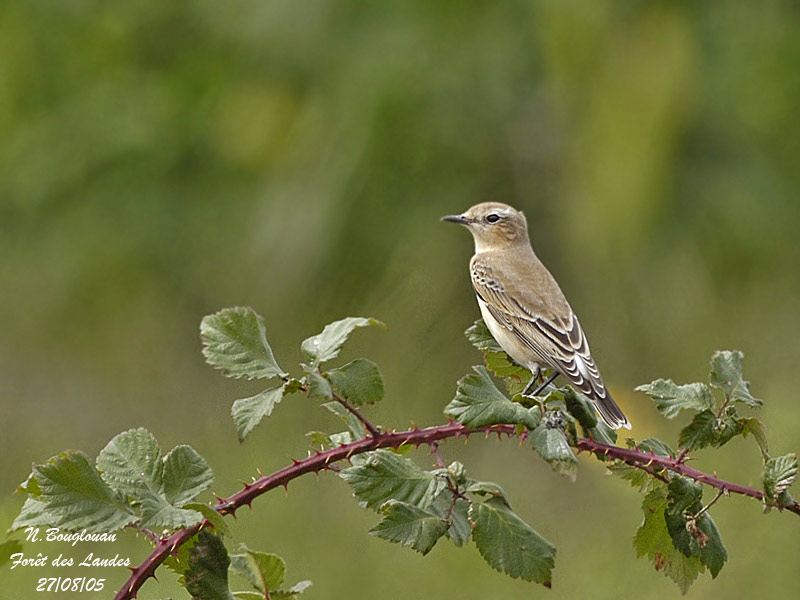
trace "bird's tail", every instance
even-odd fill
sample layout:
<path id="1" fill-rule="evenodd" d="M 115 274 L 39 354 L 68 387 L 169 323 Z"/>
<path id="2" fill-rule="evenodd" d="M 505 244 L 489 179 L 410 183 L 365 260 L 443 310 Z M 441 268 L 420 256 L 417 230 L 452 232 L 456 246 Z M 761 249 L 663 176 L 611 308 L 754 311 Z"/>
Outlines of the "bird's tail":
<path id="1" fill-rule="evenodd" d="M 613 429 L 618 429 L 621 427 L 628 429 L 632 428 L 630 423 L 612 397 L 606 389 L 605 397 L 599 397 L 595 394 L 590 398 L 596 409 L 603 420 L 607 425 Z"/>

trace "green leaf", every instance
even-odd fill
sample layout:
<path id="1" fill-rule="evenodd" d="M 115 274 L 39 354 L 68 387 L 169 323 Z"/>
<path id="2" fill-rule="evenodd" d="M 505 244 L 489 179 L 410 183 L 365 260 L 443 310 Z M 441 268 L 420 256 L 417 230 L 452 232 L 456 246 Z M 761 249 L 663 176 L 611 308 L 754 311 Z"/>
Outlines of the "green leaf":
<path id="1" fill-rule="evenodd" d="M 23 482 L 18 486 L 16 492 L 28 494 L 33 497 L 37 499 L 41 495 L 41 491 L 33 473 L 30 473 L 24 482 Z"/>
<path id="2" fill-rule="evenodd" d="M 354 415 L 347 410 L 341 403 L 335 401 L 322 404 L 321 406 L 327 409 L 341 419 L 348 427 L 353 436 L 358 440 L 367 436 L 367 431 L 363 423 Z M 335 437 L 339 434 L 331 434 L 331 440 L 340 443 L 350 443 L 342 441 Z"/>
<path id="3" fill-rule="evenodd" d="M 518 403 L 512 402 L 496 387 L 485 368 L 480 365 L 472 368 L 476 374 L 468 374 L 459 381 L 455 398 L 445 408 L 444 414 L 469 427 L 481 427 L 496 424 L 513 424 L 518 423 L 533 429 L 539 423 L 535 414 Z"/>
<path id="4" fill-rule="evenodd" d="M 478 319 L 465 331 L 465 335 L 470 343 L 479 350 L 483 352 L 504 353 L 503 350 L 494 338 L 485 323 L 482 319 Z"/>
<path id="5" fill-rule="evenodd" d="M 691 450 L 696 450 L 701 449 L 714 443 L 717 438 L 717 433 L 716 429 L 718 424 L 717 418 L 711 410 L 706 410 L 696 414 L 694 418 L 690 424 L 681 430 L 679 437 L 679 447 Z"/>
<path id="6" fill-rule="evenodd" d="M 726 398 L 734 402 L 740 402 L 751 407 L 758 407 L 762 406 L 762 401 L 753 397 L 749 390 L 749 383 L 742 378 L 742 368 L 743 354 L 740 350 L 733 351 L 716 351 L 711 360 L 710 381 L 711 385 L 722 391 Z"/>
<path id="7" fill-rule="evenodd" d="M 80 530 L 85 529 L 90 532 L 111 532 L 138 520 L 120 493 L 113 490 L 105 483 L 89 460 L 87 455 L 78 451 L 67 451 L 42 464 L 34 465 L 33 471 L 42 493 L 41 500 L 46 504 L 46 511 L 58 519 L 52 525 L 67 530 Z"/>
<path id="8" fill-rule="evenodd" d="M 53 526 L 59 521 L 58 517 L 46 511 L 46 503 L 33 497 L 27 497 L 20 512 L 13 522 L 7 533 L 11 533 L 31 526 L 34 527 Z"/>
<path id="9" fill-rule="evenodd" d="M 763 478 L 763 482 L 765 494 L 765 500 L 770 504 L 780 503 L 781 497 L 796 480 L 798 473 L 798 455 L 795 453 L 785 455 L 768 459 L 765 463 Z"/>
<path id="10" fill-rule="evenodd" d="M 350 317 L 328 324 L 321 333 L 304 340 L 301 345 L 301 350 L 306 359 L 312 361 L 315 366 L 336 357 L 352 332 L 357 328 L 373 325 L 386 326 L 374 318 L 366 318 Z"/>
<path id="11" fill-rule="evenodd" d="M 188 567 L 184 575 L 185 587 L 195 600 L 235 600 L 235 596 L 231 592 L 228 586 L 228 568 L 231 562 L 226 549 L 220 537 L 206 530 L 200 530 L 196 544 L 189 550 Z"/>
<path id="12" fill-rule="evenodd" d="M 617 438 L 617 432 L 606 425 L 603 421 L 598 419 L 596 411 L 589 400 L 583 394 L 579 394 L 571 388 L 564 388 L 562 393 L 568 413 L 574 417 L 582 427 L 585 436 L 605 444 L 612 445 L 616 444 Z"/>
<path id="13" fill-rule="evenodd" d="M 563 395 L 567 411 L 579 422 L 584 429 L 590 429 L 596 426 L 598 422 L 598 418 L 595 410 L 590 401 L 585 396 L 580 395 L 570 388 L 566 388 L 563 392 Z"/>
<path id="14" fill-rule="evenodd" d="M 366 359 L 356 359 L 339 368 L 333 369 L 328 372 L 328 379 L 338 393 L 356 407 L 377 402 L 383 398 L 384 390 L 383 378 L 376 364 Z"/>
<path id="15" fill-rule="evenodd" d="M 755 418 L 741 419 L 743 436 L 752 435 L 758 445 L 765 460 L 769 459 L 769 451 L 765 428 L 764 424 L 759 420 Z"/>
<path id="16" fill-rule="evenodd" d="M 456 546 L 461 547 L 469 540 L 472 532 L 472 528 L 469 518 L 468 513 L 471 502 L 465 500 L 457 497 L 454 504 L 451 494 L 441 494 L 430 507 L 430 511 L 441 517 L 449 520 L 450 524 L 446 534 Z"/>
<path id="17" fill-rule="evenodd" d="M 675 547 L 666 525 L 665 514 L 668 503 L 666 485 L 658 484 L 645 496 L 642 506 L 645 518 L 634 536 L 634 545 L 638 557 L 647 556 L 653 563 L 657 571 L 661 571 L 677 583 L 681 591 L 685 594 L 698 575 L 704 571 L 705 567 L 698 557 L 687 557 Z"/>
<path id="18" fill-rule="evenodd" d="M 96 460 L 96 465 L 104 481 L 110 486 L 133 498 L 137 498 L 147 490 L 154 494 L 159 494 L 162 488 L 163 466 L 160 449 L 154 436 L 144 428 L 137 428 L 118 434 L 101 450 Z"/>
<path id="19" fill-rule="evenodd" d="M 23 548 L 21 543 L 16 540 L 7 540 L 0 544 L 0 567 L 11 560 L 10 559 L 11 555 L 22 552 Z"/>
<path id="20" fill-rule="evenodd" d="M 449 526 L 446 520 L 432 513 L 411 504 L 395 500 L 390 500 L 380 506 L 380 512 L 383 516 L 380 522 L 369 533 L 388 541 L 411 547 L 424 555 L 430 551 L 441 536 L 445 534 Z"/>
<path id="21" fill-rule="evenodd" d="M 540 424 L 530 435 L 531 445 L 540 455 L 545 460 L 550 464 L 554 471 L 568 476 L 573 482 L 577 478 L 578 460 L 567 441 L 564 432 L 557 428 L 550 428 L 544 424 Z"/>
<path id="22" fill-rule="evenodd" d="M 510 503 L 506 494 L 502 488 L 497 484 L 492 482 L 478 481 L 472 481 L 471 479 L 465 490 L 470 493 L 482 496 L 498 497 L 503 499 L 506 503 L 510 505 Z"/>
<path id="23" fill-rule="evenodd" d="M 208 521 L 218 533 L 231 538 L 233 534 L 231 529 L 227 522 L 220 513 L 215 510 L 209 505 L 200 503 L 187 503 L 183 508 L 196 511 L 201 513 L 202 517 Z"/>
<path id="24" fill-rule="evenodd" d="M 247 436 L 260 422 L 264 417 L 268 417 L 272 412 L 277 404 L 282 400 L 284 392 L 284 386 L 280 385 L 266 390 L 254 396 L 236 400 L 232 406 L 232 415 L 237 431 L 237 435 L 240 442 L 243 442 Z"/>
<path id="25" fill-rule="evenodd" d="M 631 485 L 642 493 L 648 493 L 652 488 L 652 484 L 656 481 L 644 471 L 617 459 L 611 462 L 606 464 L 609 471 L 615 475 L 625 480 L 629 481 Z"/>
<path id="26" fill-rule="evenodd" d="M 264 597 L 265 594 L 271 594 L 282 586 L 284 581 L 286 570 L 286 563 L 280 556 L 251 550 L 243 546 L 241 553 L 230 555 L 231 569 L 249 581 L 252 586 Z"/>
<path id="27" fill-rule="evenodd" d="M 315 369 L 310 368 L 307 370 L 308 386 L 308 394 L 310 398 L 320 398 L 329 401 L 333 399 L 333 391 L 330 382 L 325 378 Z"/>
<path id="28" fill-rule="evenodd" d="M 109 485 L 125 494 L 140 507 L 141 525 L 148 528 L 164 528 L 173 529 L 192 526 L 202 520 L 202 516 L 198 511 L 180 508 L 208 488 L 213 478 L 213 474 L 205 461 L 190 446 L 178 446 L 162 461 L 161 451 L 154 437 L 146 429 L 140 428 L 122 433 L 114 437 L 100 453 L 96 461 L 102 477 Z"/>
<path id="29" fill-rule="evenodd" d="M 203 353 L 208 363 L 214 367 L 221 370 L 225 376 L 236 378 L 244 377 L 248 379 L 259 378 L 267 378 L 287 375 L 276 362 L 272 351 L 267 341 L 263 318 L 250 308 L 236 307 L 226 309 L 202 319 L 200 328 L 203 345 Z"/>
<path id="30" fill-rule="evenodd" d="M 175 507 L 170 504 L 160 495 L 151 494 L 147 493 L 139 502 L 141 509 L 141 526 L 150 529 L 170 529 L 187 528 L 200 523 L 203 519 L 203 515 L 199 512 L 194 510 Z"/>
<path id="31" fill-rule="evenodd" d="M 423 470 L 410 460 L 398 454 L 385 450 L 378 450 L 364 454 L 362 463 L 342 470 L 340 475 L 350 486 L 363 507 L 375 509 L 391 499 L 408 503 L 421 508 L 428 508 L 437 495 L 429 493 L 429 488 L 442 490 L 441 480 L 430 473 Z"/>
<path id="32" fill-rule="evenodd" d="M 637 444 L 632 438 L 628 438 L 627 440 L 629 447 L 635 447 L 644 452 L 649 452 L 656 455 L 667 457 L 675 458 L 676 454 L 672 448 L 662 441 L 656 438 L 649 437 L 642 440 Z"/>
<path id="33" fill-rule="evenodd" d="M 666 417 L 671 419 L 678 415 L 682 409 L 701 411 L 714 408 L 714 399 L 706 385 L 701 383 L 694 383 L 679 386 L 671 380 L 658 379 L 649 384 L 638 386 L 635 391 L 641 391 L 649 395 L 653 400 L 658 410 Z"/>
<path id="34" fill-rule="evenodd" d="M 727 559 L 727 553 L 713 519 L 707 512 L 697 518 L 693 517 L 702 510 L 702 486 L 684 477 L 673 477 L 668 484 L 667 506 L 665 516 L 667 529 L 675 547 L 687 557 L 697 557 L 711 572 L 712 577 L 716 577 Z"/>
<path id="35" fill-rule="evenodd" d="M 554 546 L 535 531 L 514 513 L 501 498 L 495 497 L 481 503 L 472 503 L 469 513 L 473 526 L 473 538 L 482 556 L 491 567 L 512 577 L 541 583 L 549 588 L 551 584 L 551 572 L 554 566 L 555 552 Z"/>
<path id="36" fill-rule="evenodd" d="M 190 446 L 186 445 L 179 445 L 172 449 L 164 458 L 163 485 L 163 493 L 167 501 L 174 506 L 181 507 L 193 501 L 202 493 L 208 490 L 213 480 L 213 473 L 205 459 Z"/>
<path id="37" fill-rule="evenodd" d="M 307 589 L 312 586 L 312 582 L 308 580 L 304 580 L 299 582 L 287 590 L 278 590 L 270 595 L 270 600 L 292 600 Z"/>

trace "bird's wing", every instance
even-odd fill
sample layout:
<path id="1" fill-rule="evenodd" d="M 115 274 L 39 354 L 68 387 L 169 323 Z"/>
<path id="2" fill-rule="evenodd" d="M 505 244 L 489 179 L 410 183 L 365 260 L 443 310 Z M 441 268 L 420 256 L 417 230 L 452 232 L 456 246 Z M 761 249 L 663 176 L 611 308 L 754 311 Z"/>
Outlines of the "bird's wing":
<path id="1" fill-rule="evenodd" d="M 480 299 L 484 301 L 491 316 L 502 326 L 511 332 L 544 363 L 550 365 L 565 376 L 578 389 L 591 398 L 604 399 L 607 393 L 598 369 L 591 355 L 586 337 L 578 320 L 552 277 L 545 268 L 531 268 L 529 272 L 511 272 L 495 261 L 476 255 L 471 264 L 471 277 L 474 290 Z M 544 289 L 548 298 L 547 302 L 537 289 Z"/>

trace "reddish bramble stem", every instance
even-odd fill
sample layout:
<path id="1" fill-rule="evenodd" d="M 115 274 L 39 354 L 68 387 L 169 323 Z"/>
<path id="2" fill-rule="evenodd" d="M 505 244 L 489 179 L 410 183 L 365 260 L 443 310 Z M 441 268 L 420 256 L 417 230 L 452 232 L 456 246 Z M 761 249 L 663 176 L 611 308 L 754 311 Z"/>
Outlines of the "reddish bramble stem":
<path id="1" fill-rule="evenodd" d="M 382 448 L 396 448 L 405 444 L 432 444 L 442 439 L 466 437 L 475 433 L 516 435 L 515 425 L 498 425 L 471 429 L 456 422 L 422 429 L 416 428 L 402 432 L 380 433 L 328 450 L 319 452 L 285 467 L 271 474 L 262 476 L 227 498 L 219 500 L 214 509 L 221 515 L 234 514 L 237 509 L 245 505 L 249 506 L 256 497 L 279 486 L 287 487 L 290 481 L 304 474 L 328 469 L 332 463 L 348 459 L 354 455 Z M 577 450 L 590 452 L 600 457 L 619 460 L 646 471 L 652 476 L 659 476 L 652 469 L 657 466 L 727 493 L 736 493 L 763 501 L 764 493 L 756 489 L 723 480 L 688 466 L 674 458 L 661 456 L 635 449 L 629 449 L 600 443 L 589 438 L 578 438 L 574 445 Z M 155 570 L 178 548 L 210 522 L 205 521 L 192 527 L 179 530 L 167 538 L 158 541 L 153 551 L 143 563 L 132 569 L 132 574 L 115 596 L 113 600 L 129 600 L 136 597 L 138 591 L 148 578 L 154 577 Z M 800 503 L 795 501 L 784 509 L 800 515 Z"/>

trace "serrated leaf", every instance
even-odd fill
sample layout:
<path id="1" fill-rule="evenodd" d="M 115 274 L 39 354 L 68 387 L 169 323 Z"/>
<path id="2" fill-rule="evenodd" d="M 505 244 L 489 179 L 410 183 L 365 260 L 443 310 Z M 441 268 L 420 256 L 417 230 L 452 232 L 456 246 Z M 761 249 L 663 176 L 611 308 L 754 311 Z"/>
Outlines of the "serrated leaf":
<path id="1" fill-rule="evenodd" d="M 677 385 L 671 380 L 658 379 L 649 384 L 639 386 L 634 389 L 645 393 L 651 397 L 659 411 L 666 417 L 671 419 L 678 415 L 681 410 L 690 410 L 701 411 L 714 408 L 714 399 L 706 385 L 701 383 L 695 383 L 683 385 Z"/>
<path id="2" fill-rule="evenodd" d="M 632 442 L 628 447 L 635 447 L 644 452 L 649 452 L 656 455 L 667 457 L 675 458 L 676 454 L 672 448 L 664 442 L 656 438 L 649 437 L 642 440 L 637 444 L 631 437 L 626 440 Z"/>
<path id="3" fill-rule="evenodd" d="M 326 325 L 322 332 L 303 341 L 301 345 L 301 351 L 305 357 L 316 365 L 334 358 L 338 355 L 343 345 L 347 340 L 350 334 L 357 328 L 373 325 L 386 326 L 376 319 L 371 318 L 349 317 Z"/>
<path id="4" fill-rule="evenodd" d="M 473 526 L 473 538 L 482 556 L 491 567 L 512 577 L 541 583 L 550 588 L 551 583 L 551 572 L 554 566 L 555 552 L 554 546 L 535 531 L 512 511 L 502 499 L 495 497 L 481 503 L 472 503 L 469 513 Z"/>
<path id="5" fill-rule="evenodd" d="M 530 380 L 531 374 L 529 370 L 519 365 L 511 359 L 499 345 L 489 331 L 482 319 L 478 319 L 465 332 L 467 339 L 484 354 L 486 367 L 497 376 L 503 378 L 508 392 L 513 395 L 519 393 Z"/>
<path id="6" fill-rule="evenodd" d="M 711 359 L 710 380 L 711 385 L 719 389 L 724 393 L 726 398 L 734 402 L 740 402 L 752 407 L 758 407 L 762 406 L 762 401 L 752 396 L 749 390 L 749 383 L 742 378 L 742 368 L 743 354 L 741 351 L 716 351 Z"/>
<path id="7" fill-rule="evenodd" d="M 505 353 L 492 335 L 485 323 L 482 319 L 477 319 L 465 332 L 465 336 L 472 345 L 482 352 L 488 352 Z"/>
<path id="8" fill-rule="evenodd" d="M 718 530 L 711 516 L 706 512 L 696 519 L 692 516 L 702 511 L 702 486 L 684 477 L 673 477 L 668 484 L 667 506 L 665 516 L 667 529 L 675 547 L 688 557 L 696 557 L 708 568 L 715 579 L 727 559 L 727 552 L 723 544 Z"/>
<path id="9" fill-rule="evenodd" d="M 197 511 L 173 506 L 166 501 L 162 495 L 151 494 L 149 490 L 144 492 L 143 497 L 138 501 L 141 508 L 141 526 L 148 529 L 170 529 L 187 528 L 200 523 L 203 519 L 202 514 Z"/>
<path id="10" fill-rule="evenodd" d="M 652 488 L 652 484 L 655 480 L 651 477 L 643 470 L 639 469 L 620 460 L 614 460 L 606 465 L 609 471 L 613 474 L 625 480 L 629 481 L 632 486 L 641 492 L 646 494 Z"/>
<path id="11" fill-rule="evenodd" d="M 531 379 L 531 372 L 526 368 L 519 365 L 504 352 L 489 352 L 484 355 L 486 367 L 497 376 L 504 378 L 510 393 L 520 393 Z"/>
<path id="12" fill-rule="evenodd" d="M 367 508 L 375 509 L 392 498 L 422 508 L 427 508 L 436 497 L 427 491 L 432 487 L 441 489 L 441 481 L 430 473 L 423 470 L 410 460 L 398 454 L 385 450 L 377 450 L 362 455 L 363 462 L 341 471 L 340 475 L 352 488 L 361 505 Z"/>
<path id="13" fill-rule="evenodd" d="M 390 500 L 380 506 L 380 512 L 383 516 L 380 522 L 370 530 L 370 533 L 388 541 L 410 547 L 424 555 L 430 551 L 441 536 L 445 534 L 449 526 L 445 520 L 432 513 L 411 504 L 395 500 Z"/>
<path id="14" fill-rule="evenodd" d="M 330 382 L 314 369 L 307 370 L 308 388 L 308 394 L 310 398 L 320 398 L 328 401 L 333 399 L 333 391 Z"/>
<path id="15" fill-rule="evenodd" d="M 698 557 L 687 557 L 675 547 L 666 525 L 665 514 L 668 503 L 666 486 L 660 483 L 645 496 L 642 506 L 644 519 L 634 537 L 634 546 L 638 557 L 647 556 L 653 563 L 657 571 L 661 571 L 673 580 L 685 594 L 698 575 L 706 569 Z"/>
<path id="16" fill-rule="evenodd" d="M 337 416 L 345 423 L 352 434 L 357 440 L 367 436 L 367 431 L 363 423 L 354 415 L 347 410 L 341 403 L 335 401 L 322 404 L 321 406 L 325 408 Z M 332 434 L 331 437 L 332 441 L 339 434 Z M 341 442 L 337 440 L 336 443 L 350 443 L 348 442 Z"/>
<path id="17" fill-rule="evenodd" d="M 256 551 L 243 547 L 243 552 L 230 555 L 231 569 L 249 581 L 252 586 L 261 593 L 263 598 L 265 594 L 271 594 L 282 586 L 285 578 L 286 568 L 285 562 L 280 556 Z"/>
<path id="18" fill-rule="evenodd" d="M 231 562 L 221 538 L 206 530 L 201 530 L 197 536 L 197 541 L 189 551 L 188 558 L 188 567 L 184 575 L 185 587 L 195 600 L 236 600 L 228 586 L 228 568 Z"/>
<path id="19" fill-rule="evenodd" d="M 213 475 L 204 460 L 190 446 L 178 446 L 163 461 L 157 441 L 147 430 L 140 428 L 122 433 L 114 437 L 100 453 L 97 459 L 97 466 L 103 479 L 112 487 L 127 495 L 138 507 L 141 514 L 141 526 L 152 529 L 189 527 L 201 521 L 203 517 L 198 511 L 180 508 L 210 485 Z M 168 467 L 169 480 L 165 481 L 164 476 Z"/>
<path id="20" fill-rule="evenodd" d="M 162 486 L 163 468 L 160 449 L 154 436 L 144 428 L 137 428 L 118 434 L 101 450 L 96 460 L 96 465 L 104 481 L 110 486 L 135 499 L 146 493 L 159 494 Z"/>
<path id="21" fill-rule="evenodd" d="M 45 504 L 46 511 L 56 517 L 58 521 L 51 524 L 66 530 L 80 530 L 85 529 L 90 532 L 111 532 L 138 520 L 126 503 L 121 494 L 113 490 L 105 483 L 89 460 L 87 455 L 78 451 L 67 451 L 42 464 L 34 465 L 33 471 L 42 493 L 41 499 Z"/>
<path id="22" fill-rule="evenodd" d="M 541 457 L 549 463 L 553 470 L 567 476 L 574 482 L 577 476 L 578 464 L 577 458 L 569 445 L 563 432 L 557 428 L 549 428 L 546 424 L 541 424 L 530 435 L 531 444 Z"/>
<path id="23" fill-rule="evenodd" d="M 12 555 L 17 553 L 21 553 L 23 548 L 21 543 L 16 540 L 7 540 L 0 544 L 0 568 L 6 563 L 9 562 Z"/>
<path id="24" fill-rule="evenodd" d="M 691 450 L 696 450 L 701 449 L 714 443 L 717 438 L 717 434 L 716 430 L 718 423 L 717 419 L 714 413 L 710 410 L 706 410 L 696 414 L 691 423 L 681 430 L 679 437 L 679 447 Z"/>
<path id="25" fill-rule="evenodd" d="M 769 503 L 776 503 L 781 495 L 793 484 L 797 477 L 798 473 L 798 455 L 795 453 L 785 455 L 768 459 L 765 463 L 763 478 L 763 482 L 765 494 L 765 499 Z"/>
<path id="26" fill-rule="evenodd" d="M 339 368 L 331 369 L 328 373 L 329 381 L 338 393 L 356 407 L 374 403 L 381 400 L 384 394 L 384 385 L 382 376 L 376 364 L 366 359 L 356 359 Z"/>
<path id="27" fill-rule="evenodd" d="M 206 460 L 189 445 L 179 445 L 174 448 L 164 457 L 163 484 L 163 494 L 167 501 L 174 506 L 181 507 L 193 501 L 202 493 L 208 490 L 213 481 L 213 473 Z"/>
<path id="28" fill-rule="evenodd" d="M 459 381 L 455 398 L 448 404 L 444 411 L 445 415 L 468 427 L 481 427 L 496 424 L 521 424 L 531 428 L 536 427 L 538 423 L 534 414 L 518 403 L 512 402 L 496 387 L 485 368 L 481 366 L 474 366 L 475 374 L 468 374 Z"/>
<path id="29" fill-rule="evenodd" d="M 266 337 L 266 331 L 262 317 L 250 308 L 242 307 L 233 307 L 203 318 L 200 326 L 203 352 L 207 362 L 214 367 L 221 370 L 225 376 L 236 378 L 245 377 L 249 379 L 282 376 L 287 375 L 277 364 Z"/>
<path id="30" fill-rule="evenodd" d="M 237 435 L 240 442 L 243 442 L 247 436 L 260 422 L 264 417 L 268 417 L 272 412 L 277 404 L 282 400 L 284 392 L 284 386 L 280 385 L 266 390 L 254 396 L 236 400 L 232 406 L 232 417 L 237 430 Z"/>
<path id="31" fill-rule="evenodd" d="M 11 533 L 31 526 L 33 527 L 54 526 L 60 519 L 52 514 L 47 512 L 45 502 L 36 499 L 32 497 L 27 497 L 20 512 L 13 522 L 7 533 Z"/>
<path id="32" fill-rule="evenodd" d="M 764 424 L 759 420 L 755 418 L 741 419 L 742 428 L 742 432 L 745 437 L 748 435 L 752 435 L 758 445 L 765 460 L 769 459 L 769 451 L 765 428 Z"/>
<path id="33" fill-rule="evenodd" d="M 35 498 L 41 496 L 41 491 L 35 478 L 33 473 L 30 473 L 24 482 L 18 485 L 16 492 L 20 493 L 24 493 L 29 495 Z"/>

